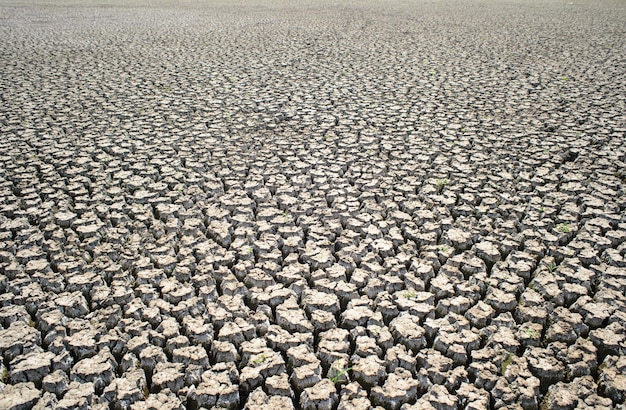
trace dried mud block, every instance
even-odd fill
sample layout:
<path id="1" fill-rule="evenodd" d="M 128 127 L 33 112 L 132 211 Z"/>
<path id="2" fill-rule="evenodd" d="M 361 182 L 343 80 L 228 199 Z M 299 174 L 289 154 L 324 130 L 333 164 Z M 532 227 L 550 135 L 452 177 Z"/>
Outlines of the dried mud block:
<path id="1" fill-rule="evenodd" d="M 299 306 L 295 298 L 292 297 L 276 307 L 276 323 L 287 331 L 303 333 L 312 332 L 314 328 L 310 321 L 308 319 L 304 311 Z"/>
<path id="2" fill-rule="evenodd" d="M 279 396 L 293 398 L 295 396 L 290 384 L 288 376 L 286 373 L 275 375 L 269 377 L 265 379 L 265 386 L 269 395 L 272 396 Z"/>
<path id="3" fill-rule="evenodd" d="M 61 370 L 55 370 L 55 371 L 44 376 L 42 380 L 42 389 L 46 392 L 52 393 L 57 397 L 63 396 L 68 390 L 70 381 L 66 372 Z"/>
<path id="4" fill-rule="evenodd" d="M 507 311 L 513 311 L 517 304 L 517 300 L 514 294 L 508 293 L 500 289 L 490 287 L 487 291 L 485 302 L 494 308 L 499 313 Z"/>
<path id="5" fill-rule="evenodd" d="M 419 352 L 415 359 L 417 363 L 416 369 L 417 371 L 417 377 L 421 390 L 427 390 L 434 385 L 441 385 L 445 384 L 449 376 L 449 372 L 453 369 L 454 363 L 452 359 L 444 356 L 440 352 L 433 349 L 424 349 Z"/>
<path id="6" fill-rule="evenodd" d="M 126 372 L 120 377 L 113 379 L 110 385 L 105 388 L 100 400 L 101 402 L 110 403 L 117 408 L 129 408 L 133 404 L 145 400 L 149 393 L 145 374 L 142 369 L 133 369 Z"/>
<path id="7" fill-rule="evenodd" d="M 12 360 L 24 353 L 26 353 L 32 350 L 37 346 L 41 344 L 41 334 L 37 329 L 21 321 L 11 323 L 8 328 L 0 330 L 0 354 L 7 360 Z"/>
<path id="8" fill-rule="evenodd" d="M 81 408 L 89 408 L 94 404 L 95 394 L 95 388 L 92 382 L 83 383 L 72 381 L 68 387 L 68 391 L 57 404 L 57 409 L 67 410 Z"/>
<path id="9" fill-rule="evenodd" d="M 260 386 L 250 394 L 243 408 L 247 410 L 280 409 L 291 410 L 295 409 L 293 402 L 290 397 L 286 397 L 279 395 L 266 394 Z"/>
<path id="10" fill-rule="evenodd" d="M 210 364 L 208 355 L 206 349 L 202 346 L 194 345 L 196 346 L 186 346 L 178 348 L 172 350 L 172 358 L 173 362 L 178 363 L 182 363 L 186 368 L 190 365 L 194 365 L 198 366 L 203 369 L 207 369 Z"/>
<path id="11" fill-rule="evenodd" d="M 545 334 L 545 338 L 548 343 L 556 341 L 572 344 L 578 337 L 583 337 L 587 335 L 589 330 L 588 326 L 584 323 L 581 315 L 577 313 L 573 313 L 563 307 L 556 307 L 549 317 L 548 327 Z"/>
<path id="12" fill-rule="evenodd" d="M 406 370 L 398 367 L 393 373 L 389 374 L 383 386 L 376 386 L 372 388 L 371 395 L 373 403 L 390 409 L 397 410 L 404 404 L 415 399 L 418 391 L 418 384 L 417 380 L 413 379 L 411 373 Z"/>
<path id="13" fill-rule="evenodd" d="M 416 363 L 416 359 L 412 351 L 406 349 L 404 345 L 398 344 L 400 345 L 395 345 L 388 348 L 385 355 L 385 362 L 388 372 L 394 372 L 396 368 L 401 367 L 411 372 L 415 370 Z"/>
<path id="14" fill-rule="evenodd" d="M 184 366 L 180 363 L 159 362 L 156 365 L 153 372 L 151 383 L 151 392 L 154 393 L 167 389 L 172 392 L 176 393 L 184 387 Z"/>
<path id="15" fill-rule="evenodd" d="M 51 352 L 32 352 L 24 355 L 21 355 L 12 360 L 9 365 L 10 371 L 10 378 L 13 383 L 30 382 L 39 383 L 50 371 L 52 363 L 52 359 L 55 358 L 55 354 Z"/>
<path id="16" fill-rule="evenodd" d="M 415 316 L 405 312 L 403 312 L 390 323 L 389 329 L 398 344 L 399 343 L 405 345 L 410 350 L 416 352 L 426 345 L 425 329 L 418 325 L 419 319 Z"/>
<path id="17" fill-rule="evenodd" d="M 360 383 L 363 387 L 368 388 L 378 385 L 383 382 L 387 375 L 385 364 L 386 363 L 376 356 L 366 356 L 368 357 L 354 358 L 352 364 L 352 373 L 355 380 Z"/>
<path id="18" fill-rule="evenodd" d="M 611 399 L 615 405 L 622 403 L 626 400 L 626 357 L 622 355 L 618 356 L 607 356 L 599 367 L 598 389 L 605 396 Z"/>
<path id="19" fill-rule="evenodd" d="M 323 379 L 311 387 L 305 388 L 300 398 L 300 404 L 303 410 L 332 410 L 338 401 L 338 395 L 334 384 L 329 379 Z"/>
<path id="20" fill-rule="evenodd" d="M 232 343 L 219 341 L 216 340 L 212 342 L 211 349 L 211 357 L 214 362 L 234 362 L 239 360 L 239 354 L 237 348 Z"/>
<path id="21" fill-rule="evenodd" d="M 204 407 L 208 408 L 213 407 L 235 409 L 239 407 L 240 401 L 239 386 L 233 382 L 227 372 L 219 372 L 215 373 L 211 371 L 207 371 L 202 377 L 202 381 L 195 389 L 190 391 L 188 401 L 200 407 Z"/>
<path id="22" fill-rule="evenodd" d="M 552 351 L 550 349 L 539 347 L 530 347 L 525 350 L 524 356 L 527 360 L 529 369 L 531 370 L 534 376 L 541 380 L 542 386 L 547 386 L 564 380 L 566 376 L 566 368 L 563 362 L 556 358 Z"/>
<path id="23" fill-rule="evenodd" d="M 608 325 L 607 327 L 593 330 L 589 332 L 589 338 L 598 349 L 600 356 L 607 355 L 617 355 L 624 354 L 626 339 L 626 332 L 624 326 L 616 322 L 615 322 Z"/>
<path id="24" fill-rule="evenodd" d="M 339 312 L 340 308 L 338 297 L 333 294 L 312 290 L 304 290 L 302 301 L 306 311 L 310 314 L 315 310 L 320 310 L 336 314 Z"/>
<path id="25" fill-rule="evenodd" d="M 381 312 L 373 312 L 369 305 L 370 300 L 356 299 L 349 302 L 346 309 L 340 315 L 340 326 L 347 329 L 352 329 L 358 326 L 364 326 L 375 325 L 379 326 L 383 325 L 383 320 Z"/>
<path id="26" fill-rule="evenodd" d="M 342 386 L 340 393 L 340 399 L 338 409 L 343 410 L 355 410 L 365 408 L 369 408 L 372 406 L 370 401 L 367 397 L 367 393 L 356 381 Z"/>
<path id="27" fill-rule="evenodd" d="M 108 348 L 104 348 L 95 356 L 83 359 L 77 362 L 72 368 L 70 374 L 70 380 L 83 383 L 88 382 L 93 383 L 95 391 L 101 391 L 104 387 L 108 386 L 115 376 L 117 365 L 114 358 Z"/>
<path id="28" fill-rule="evenodd" d="M 267 334 L 264 336 L 267 338 L 269 346 L 280 351 L 286 351 L 291 347 L 295 347 L 304 344 L 311 346 L 313 345 L 313 335 L 309 333 L 290 333 L 287 331 L 276 325 L 270 325 Z"/>
<path id="29" fill-rule="evenodd" d="M 492 306 L 488 304 L 483 301 L 479 301 L 478 303 L 464 313 L 465 316 L 470 322 L 474 327 L 481 328 L 487 326 L 490 321 L 495 315 L 496 311 Z"/>
<path id="30" fill-rule="evenodd" d="M 322 333 L 319 336 L 319 342 L 317 348 L 317 356 L 325 367 L 330 367 L 335 361 L 348 358 L 350 347 L 349 332 L 344 329 L 336 328 L 338 329 L 332 329 Z"/>
<path id="31" fill-rule="evenodd" d="M 430 408 L 446 410 L 453 410 L 457 409 L 458 403 L 458 398 L 454 395 L 450 394 L 445 387 L 438 385 L 433 385 L 413 406 L 403 406 L 403 409 L 407 407 L 410 409 L 426 408 Z"/>
<path id="32" fill-rule="evenodd" d="M 459 400 L 459 404 L 465 409 L 470 410 L 477 410 L 487 408 L 489 405 L 490 400 L 490 396 L 488 392 L 482 388 L 478 388 L 469 383 L 463 382 L 459 388 L 456 392 Z"/>
<path id="33" fill-rule="evenodd" d="M 247 365 L 240 371 L 239 380 L 239 384 L 244 391 L 250 392 L 258 387 L 269 377 L 281 374 L 285 372 L 285 363 L 282 356 L 278 353 L 268 348 L 266 348 L 248 358 Z"/>
<path id="34" fill-rule="evenodd" d="M 31 409 L 39 400 L 42 396 L 41 391 L 36 388 L 33 382 L 27 382 L 25 383 L 20 383 L 5 386 L 0 393 L 0 408 L 10 410 L 24 410 Z"/>

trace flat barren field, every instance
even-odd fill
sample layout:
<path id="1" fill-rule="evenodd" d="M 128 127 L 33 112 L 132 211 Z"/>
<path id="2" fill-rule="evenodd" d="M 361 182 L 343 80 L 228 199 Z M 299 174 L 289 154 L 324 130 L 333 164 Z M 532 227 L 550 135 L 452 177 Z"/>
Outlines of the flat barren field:
<path id="1" fill-rule="evenodd" d="M 522 409 L 527 410 L 626 409 L 626 2 L 613 0 L 271 1 L 0 1 L 0 409 L 248 409 L 313 410 Z"/>

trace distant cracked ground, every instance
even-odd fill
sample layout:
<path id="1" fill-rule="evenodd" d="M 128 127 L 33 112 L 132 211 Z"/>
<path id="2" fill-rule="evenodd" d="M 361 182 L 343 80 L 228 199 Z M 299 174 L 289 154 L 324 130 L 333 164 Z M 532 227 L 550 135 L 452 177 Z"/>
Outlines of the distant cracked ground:
<path id="1" fill-rule="evenodd" d="M 1 4 L 0 12 L 0 408 L 189 409 L 220 407 L 256 409 L 548 409 L 623 408 L 626 397 L 626 42 L 624 2 L 562 1 L 540 2 L 429 2 L 298 5 L 292 2 L 229 6 L 171 6 L 149 2 L 98 7 Z"/>

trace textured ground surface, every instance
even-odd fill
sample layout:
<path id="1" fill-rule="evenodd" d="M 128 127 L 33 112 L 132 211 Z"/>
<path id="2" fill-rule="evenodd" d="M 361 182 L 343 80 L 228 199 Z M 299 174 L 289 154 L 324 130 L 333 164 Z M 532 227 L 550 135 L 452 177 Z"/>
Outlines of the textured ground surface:
<path id="1" fill-rule="evenodd" d="M 551 1 L 542 2 L 402 2 L 300 5 L 291 2 L 205 7 L 196 2 L 174 7 L 154 2 L 57 6 L 1 1 L 0 13 L 0 409 L 52 408 L 139 409 L 211 408 L 398 409 L 526 409 L 623 408 L 626 397 L 626 106 L 625 2 Z"/>

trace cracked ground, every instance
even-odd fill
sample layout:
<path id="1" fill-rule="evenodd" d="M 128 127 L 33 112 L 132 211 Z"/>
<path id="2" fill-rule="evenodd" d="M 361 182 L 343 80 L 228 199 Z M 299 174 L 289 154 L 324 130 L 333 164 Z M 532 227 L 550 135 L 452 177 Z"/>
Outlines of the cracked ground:
<path id="1" fill-rule="evenodd" d="M 76 1 L 45 2 L 1 0 L 0 11 L 0 409 L 369 409 L 625 409 L 626 391 L 626 5 L 621 1 L 390 1 L 256 2 Z"/>

